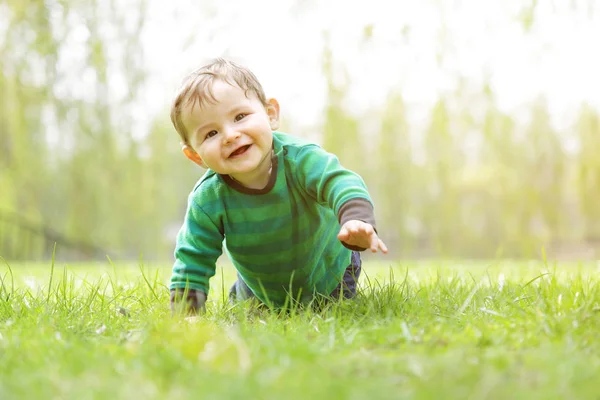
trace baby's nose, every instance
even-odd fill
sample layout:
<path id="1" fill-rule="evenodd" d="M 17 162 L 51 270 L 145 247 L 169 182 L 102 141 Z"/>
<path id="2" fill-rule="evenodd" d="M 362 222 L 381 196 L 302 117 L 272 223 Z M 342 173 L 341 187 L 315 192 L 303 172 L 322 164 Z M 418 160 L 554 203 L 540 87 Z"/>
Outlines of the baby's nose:
<path id="1" fill-rule="evenodd" d="M 240 132 L 235 129 L 229 129 L 225 131 L 223 135 L 225 142 L 228 143 L 233 141 L 240 137 Z"/>

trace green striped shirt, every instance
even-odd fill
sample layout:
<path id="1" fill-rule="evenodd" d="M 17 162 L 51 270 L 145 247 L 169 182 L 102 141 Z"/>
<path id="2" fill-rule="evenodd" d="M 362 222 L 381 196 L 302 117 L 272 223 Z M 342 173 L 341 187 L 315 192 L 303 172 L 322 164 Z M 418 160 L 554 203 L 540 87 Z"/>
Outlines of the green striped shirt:
<path id="1" fill-rule="evenodd" d="M 224 247 L 235 267 L 246 284 L 261 301 L 278 305 L 283 304 L 290 290 L 296 300 L 300 295 L 304 300 L 315 293 L 329 295 L 339 283 L 345 269 L 350 263 L 351 250 L 362 250 L 341 243 L 337 238 L 341 223 L 358 218 L 375 226 L 372 203 L 365 184 L 359 175 L 342 167 L 337 158 L 316 145 L 286 134 L 274 132 L 272 173 L 267 187 L 259 190 L 244 187 L 229 177 L 208 170 L 195 186 L 189 197 L 185 220 L 177 238 L 170 289 L 190 288 L 208 293 L 210 278 L 215 275 L 216 262 Z"/>

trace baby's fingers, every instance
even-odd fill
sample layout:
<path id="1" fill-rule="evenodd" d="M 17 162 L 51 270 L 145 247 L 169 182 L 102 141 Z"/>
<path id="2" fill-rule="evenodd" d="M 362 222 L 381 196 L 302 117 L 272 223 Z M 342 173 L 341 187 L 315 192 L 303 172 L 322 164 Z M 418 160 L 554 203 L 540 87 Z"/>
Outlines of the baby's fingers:
<path id="1" fill-rule="evenodd" d="M 378 251 L 378 249 L 382 249 L 380 250 L 386 255 L 388 251 L 387 247 L 383 241 L 375 234 L 374 233 L 371 237 L 371 239 L 370 250 L 374 253 Z"/>
<path id="2" fill-rule="evenodd" d="M 339 240 L 345 241 L 346 240 L 349 238 L 350 234 L 348 230 L 345 225 L 340 229 L 340 230 L 337 236 Z"/>
<path id="3" fill-rule="evenodd" d="M 372 234 L 371 236 L 370 234 L 370 249 L 373 253 L 377 252 L 377 251 L 379 247 L 379 241 L 380 241 L 377 235 L 376 234 Z"/>
<path id="4" fill-rule="evenodd" d="M 378 239 L 379 245 L 379 247 L 384 254 L 386 254 L 388 253 L 388 249 L 384 242 L 380 239 Z"/>

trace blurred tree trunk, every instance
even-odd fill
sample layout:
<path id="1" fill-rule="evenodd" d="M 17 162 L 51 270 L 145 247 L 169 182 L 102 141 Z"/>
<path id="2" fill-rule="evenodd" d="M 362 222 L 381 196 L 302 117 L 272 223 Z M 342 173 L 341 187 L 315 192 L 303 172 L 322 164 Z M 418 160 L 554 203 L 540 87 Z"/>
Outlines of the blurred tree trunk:
<path id="1" fill-rule="evenodd" d="M 417 244 L 415 239 L 422 227 L 410 225 L 419 219 L 415 214 L 413 194 L 416 194 L 413 186 L 414 173 L 413 161 L 404 101 L 400 95 L 389 97 L 381 119 L 381 125 L 375 154 L 371 157 L 373 168 L 370 175 L 369 186 L 374 198 L 379 229 L 383 238 L 390 246 L 393 255 L 400 256 L 414 249 Z"/>
<path id="2" fill-rule="evenodd" d="M 445 100 L 440 99 L 432 110 L 430 124 L 425 133 L 424 141 L 425 159 L 424 174 L 427 184 L 424 195 L 425 200 L 419 206 L 420 211 L 427 234 L 430 248 L 438 255 L 445 256 L 452 253 L 460 238 L 460 233 L 463 228 L 458 213 L 458 199 L 453 182 L 461 167 L 461 162 L 459 158 L 458 144 L 452 132 L 451 120 Z"/>
<path id="3" fill-rule="evenodd" d="M 579 202 L 584 223 L 584 236 L 582 239 L 588 242 L 597 248 L 600 248 L 600 158 L 599 154 L 600 150 L 600 117 L 597 112 L 587 105 L 582 108 L 579 118 L 577 130 L 581 150 L 577 162 L 578 179 L 577 183 L 579 198 Z"/>
<path id="4" fill-rule="evenodd" d="M 361 150 L 362 143 L 359 140 L 359 128 L 357 120 L 351 114 L 344 110 L 343 101 L 346 96 L 346 88 L 341 84 L 335 82 L 339 80 L 334 77 L 335 72 L 334 61 L 331 55 L 331 50 L 326 47 L 324 53 L 323 69 L 327 84 L 327 102 L 324 113 L 323 132 L 323 136 L 322 140 L 323 148 L 337 155 L 344 166 L 360 173 L 366 172 L 364 154 Z"/>

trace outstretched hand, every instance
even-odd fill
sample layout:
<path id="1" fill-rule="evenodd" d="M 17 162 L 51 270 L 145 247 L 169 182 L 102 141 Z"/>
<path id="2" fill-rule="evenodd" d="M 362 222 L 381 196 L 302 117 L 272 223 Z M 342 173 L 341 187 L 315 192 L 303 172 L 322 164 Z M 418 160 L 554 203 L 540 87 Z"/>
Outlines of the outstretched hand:
<path id="1" fill-rule="evenodd" d="M 388 251 L 387 247 L 381 239 L 379 238 L 372 225 L 358 220 L 351 220 L 344 223 L 339 232 L 337 238 L 348 245 L 369 249 L 374 253 L 380 249 L 383 253 L 387 253 Z"/>

